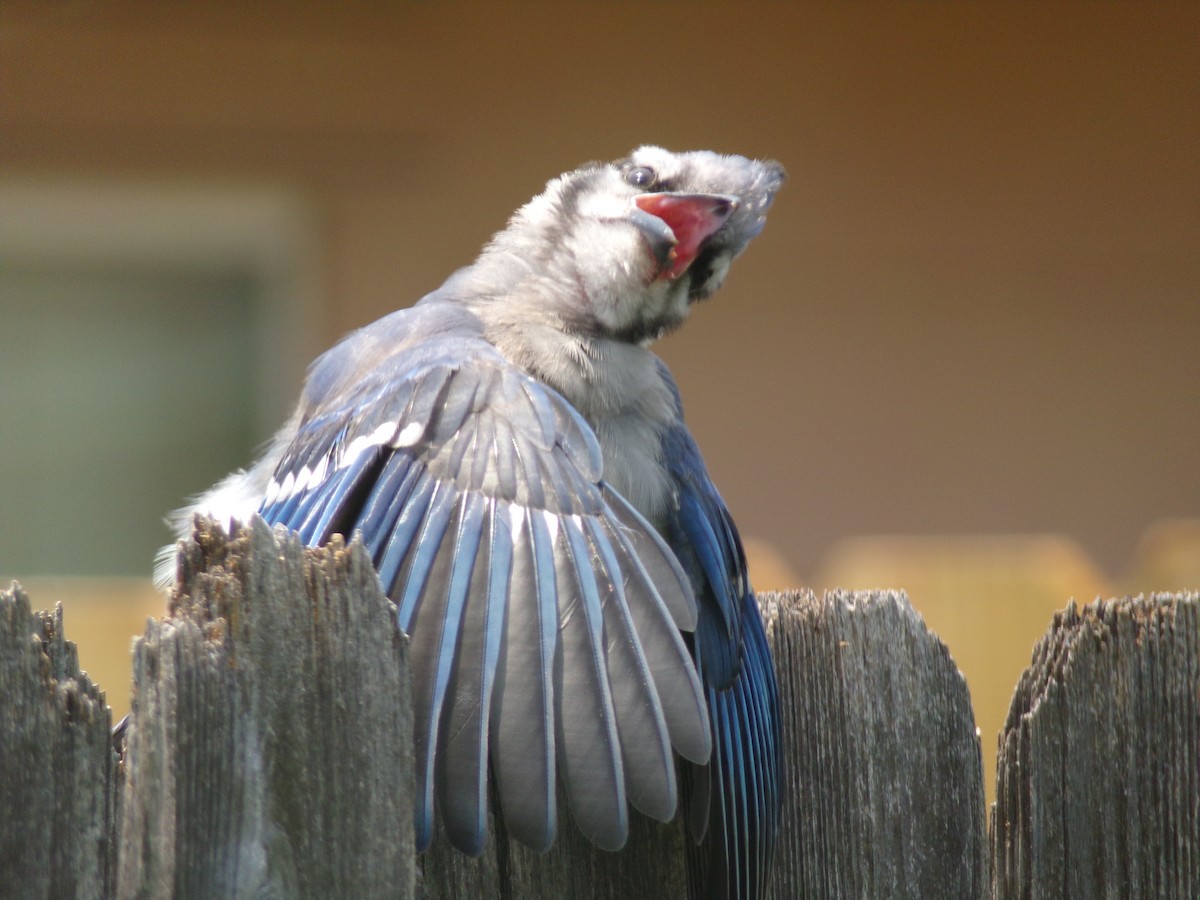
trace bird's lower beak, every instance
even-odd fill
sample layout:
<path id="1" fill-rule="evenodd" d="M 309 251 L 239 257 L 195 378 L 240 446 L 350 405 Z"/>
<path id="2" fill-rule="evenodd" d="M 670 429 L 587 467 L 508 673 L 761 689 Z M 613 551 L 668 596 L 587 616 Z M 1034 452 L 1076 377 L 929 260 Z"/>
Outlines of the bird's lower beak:
<path id="1" fill-rule="evenodd" d="M 674 279 L 683 274 L 695 259 L 705 241 L 720 229 L 737 208 L 738 199 L 730 195 L 679 193 L 651 193 L 636 196 L 634 201 L 639 210 L 654 217 L 667 226 L 674 242 L 663 245 L 663 229 L 657 224 L 642 228 L 660 265 L 658 278 Z"/>

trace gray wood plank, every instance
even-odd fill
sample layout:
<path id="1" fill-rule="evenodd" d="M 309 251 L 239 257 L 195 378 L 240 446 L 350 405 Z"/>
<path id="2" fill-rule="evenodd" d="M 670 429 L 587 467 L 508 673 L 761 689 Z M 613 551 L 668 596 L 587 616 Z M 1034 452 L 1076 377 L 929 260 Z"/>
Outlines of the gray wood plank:
<path id="1" fill-rule="evenodd" d="M 785 809 L 770 896 L 777 898 L 895 898 L 967 900 L 986 896 L 988 872 L 981 752 L 966 684 L 944 645 L 925 625 L 902 592 L 829 593 L 819 600 L 808 591 L 760 596 L 780 680 L 786 752 Z"/>
<path id="2" fill-rule="evenodd" d="M 65 639 L 61 603 L 52 613 L 31 611 L 30 599 L 16 582 L 7 591 L 0 591 L 0 897 L 100 898 L 111 896 L 113 876 L 113 835 L 116 759 L 110 740 L 111 714 L 103 694 L 80 669 L 75 645 Z"/>
<path id="3" fill-rule="evenodd" d="M 411 897 L 413 892 L 412 743 L 406 644 L 363 548 L 335 541 L 320 550 L 304 549 L 293 535 L 272 531 L 258 518 L 229 537 L 210 522 L 202 522 L 185 552 L 168 619 L 151 623 L 135 645 L 133 709 L 128 737 L 118 890 L 120 897 Z"/>
<path id="4" fill-rule="evenodd" d="M 1200 897 L 1200 594 L 1177 594 L 1099 601 L 1080 608 L 1073 603 L 1060 613 L 1036 647 L 1031 662 L 1018 683 L 1000 743 L 996 802 L 991 815 L 996 900 L 1070 898 L 1121 900 Z"/>

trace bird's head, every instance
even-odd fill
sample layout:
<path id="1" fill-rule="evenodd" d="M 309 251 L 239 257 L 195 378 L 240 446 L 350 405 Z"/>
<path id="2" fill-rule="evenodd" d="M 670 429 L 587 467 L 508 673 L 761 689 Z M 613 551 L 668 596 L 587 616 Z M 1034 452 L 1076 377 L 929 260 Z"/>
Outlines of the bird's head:
<path id="1" fill-rule="evenodd" d="M 781 164 L 703 151 L 676 153 L 646 145 L 620 161 L 589 164 L 552 180 L 543 192 L 515 214 L 507 229 L 496 237 L 485 256 L 508 258 L 544 285 L 545 310 L 573 332 L 645 344 L 681 324 L 692 302 L 708 297 L 721 285 L 732 261 L 762 229 L 769 206 L 786 177 Z"/>
<path id="2" fill-rule="evenodd" d="M 705 151 L 673 153 L 656 146 L 643 146 L 616 164 L 626 181 L 646 191 L 634 200 L 641 209 L 660 214 L 671 225 L 670 212 L 676 199 L 694 198 L 703 207 L 706 194 L 732 201 L 720 227 L 708 234 L 688 233 L 688 219 L 683 220 L 684 231 L 675 249 L 679 255 L 668 275 L 686 275 L 689 301 L 705 299 L 720 287 L 732 261 L 764 227 L 767 212 L 777 192 L 787 179 L 782 165 L 772 160 L 757 160 Z"/>

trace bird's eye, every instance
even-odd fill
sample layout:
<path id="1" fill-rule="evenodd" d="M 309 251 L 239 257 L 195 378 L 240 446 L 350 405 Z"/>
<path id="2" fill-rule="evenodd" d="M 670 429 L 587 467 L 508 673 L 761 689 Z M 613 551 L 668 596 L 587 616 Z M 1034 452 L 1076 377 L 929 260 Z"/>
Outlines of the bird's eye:
<path id="1" fill-rule="evenodd" d="M 644 188 L 651 186 L 656 181 L 656 173 L 652 168 L 644 166 L 640 166 L 629 169 L 625 174 L 625 180 L 632 186 Z"/>

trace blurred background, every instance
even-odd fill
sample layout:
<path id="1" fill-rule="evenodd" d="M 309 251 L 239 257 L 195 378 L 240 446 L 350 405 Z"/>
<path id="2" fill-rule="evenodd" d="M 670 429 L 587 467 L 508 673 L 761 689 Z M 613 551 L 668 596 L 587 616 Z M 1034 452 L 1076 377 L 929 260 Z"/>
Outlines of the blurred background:
<path id="1" fill-rule="evenodd" d="M 339 336 L 433 289 L 551 177 L 588 159 L 619 157 L 641 142 L 776 157 L 791 173 L 766 230 L 734 268 L 724 290 L 659 348 L 682 386 L 689 422 L 749 543 L 757 587 L 903 587 L 968 676 L 988 764 L 1014 683 L 1054 611 L 1073 598 L 1200 586 L 1200 6 L 1194 3 L 333 3 L 4 0 L 0 23 L 0 579 L 20 578 L 40 608 L 65 599 L 66 631 L 119 715 L 127 708 L 130 639 L 163 605 L 147 582 L 154 550 L 170 539 L 161 516 L 251 457 L 291 408 L 307 362 Z"/>

